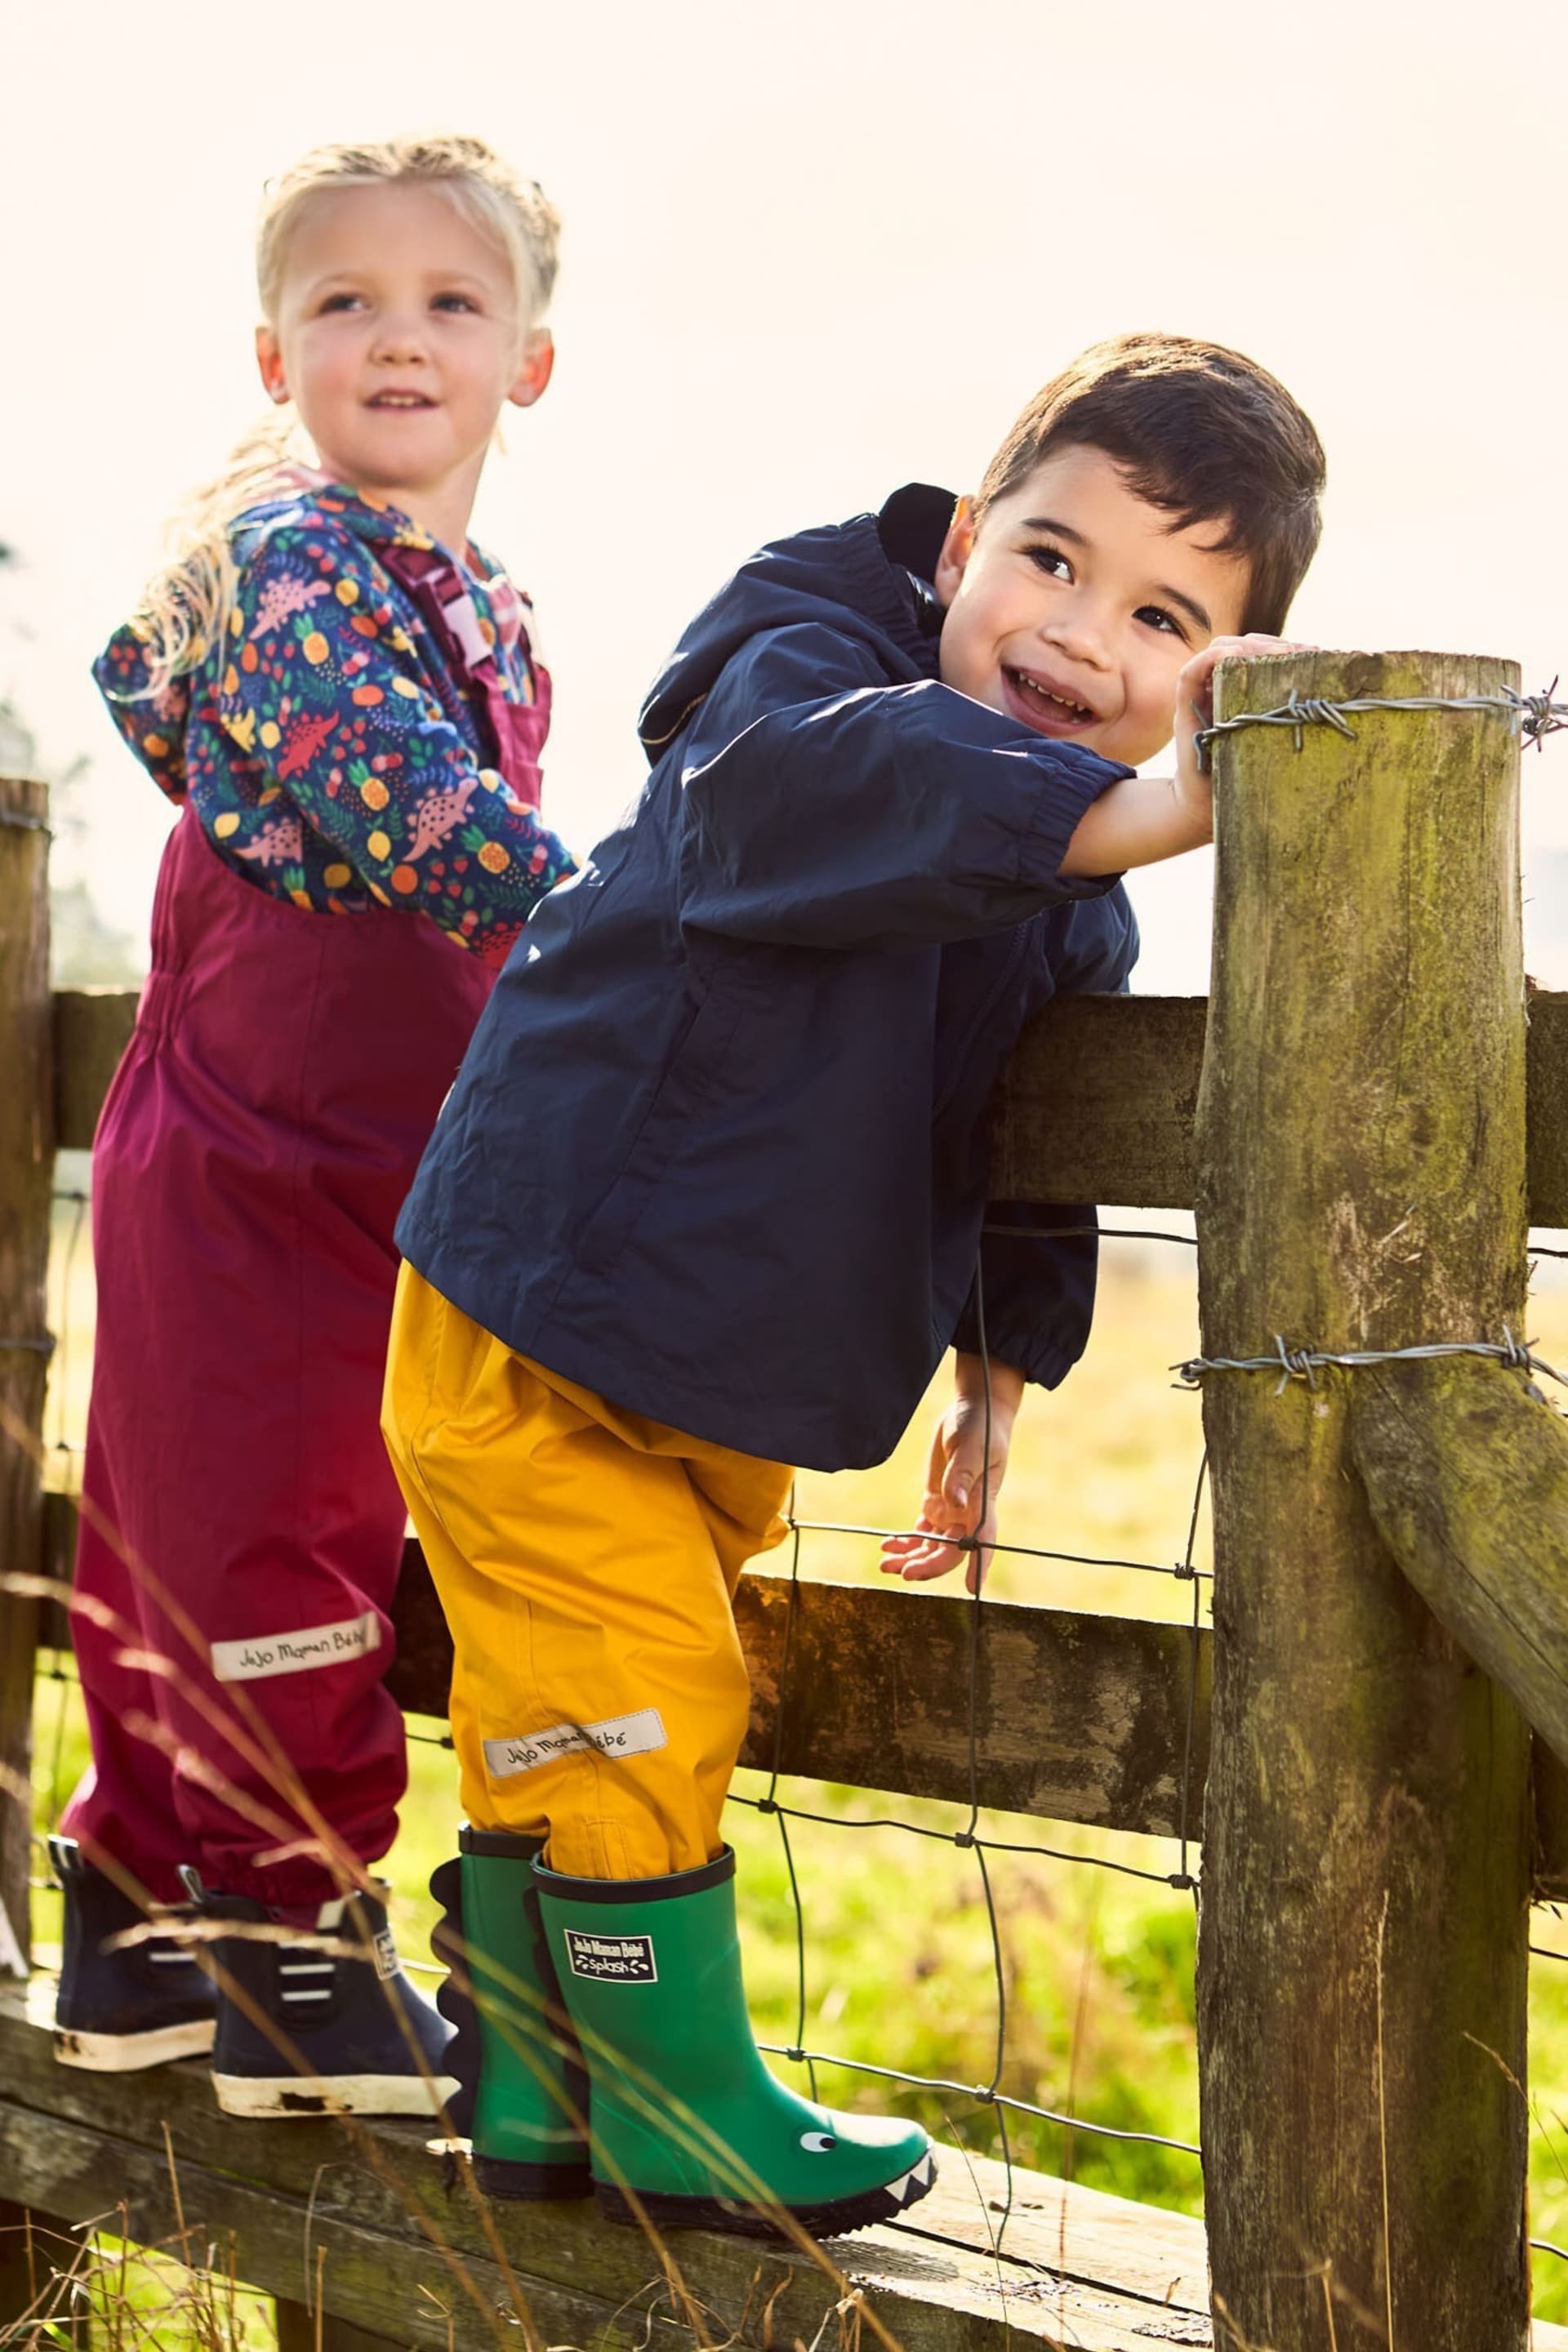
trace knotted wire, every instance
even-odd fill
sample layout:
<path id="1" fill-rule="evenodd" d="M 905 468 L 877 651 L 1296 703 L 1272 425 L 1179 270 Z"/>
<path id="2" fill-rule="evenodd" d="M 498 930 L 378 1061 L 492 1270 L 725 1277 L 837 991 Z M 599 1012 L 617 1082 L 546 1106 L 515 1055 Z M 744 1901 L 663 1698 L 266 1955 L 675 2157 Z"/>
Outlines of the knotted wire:
<path id="1" fill-rule="evenodd" d="M 1521 736 L 1540 749 L 1547 736 L 1568 726 L 1568 705 L 1554 699 L 1560 680 L 1554 677 L 1550 688 L 1528 696 L 1504 687 L 1493 694 L 1456 697 L 1427 696 L 1391 697 L 1372 696 L 1336 698 L 1306 696 L 1292 688 L 1284 703 L 1268 710 L 1240 712 L 1201 730 L 1194 740 L 1200 767 L 1208 768 L 1213 742 L 1222 736 L 1257 726 L 1289 729 L 1297 752 L 1302 750 L 1306 728 L 1324 725 L 1349 740 L 1356 737 L 1349 719 L 1368 712 L 1388 710 L 1501 713 L 1517 720 Z"/>
<path id="2" fill-rule="evenodd" d="M 1247 1357 L 1195 1356 L 1172 1367 L 1184 1385 L 1198 1387 L 1211 1372 L 1278 1371 L 1279 1376 L 1275 1393 L 1279 1395 L 1295 1380 L 1315 1388 L 1317 1370 L 1331 1367 L 1353 1370 L 1404 1360 L 1432 1360 L 1465 1357 L 1479 1358 L 1533 1377 L 1537 1371 L 1567 1387 L 1568 1380 L 1532 1351 L 1532 1343 L 1517 1341 L 1505 1324 L 1501 1341 L 1465 1340 L 1424 1342 L 1398 1349 L 1339 1350 L 1291 1346 L 1277 1333 L 1272 1352 Z M 1531 1385 L 1531 1392 L 1539 1398 L 1541 1392 Z"/>

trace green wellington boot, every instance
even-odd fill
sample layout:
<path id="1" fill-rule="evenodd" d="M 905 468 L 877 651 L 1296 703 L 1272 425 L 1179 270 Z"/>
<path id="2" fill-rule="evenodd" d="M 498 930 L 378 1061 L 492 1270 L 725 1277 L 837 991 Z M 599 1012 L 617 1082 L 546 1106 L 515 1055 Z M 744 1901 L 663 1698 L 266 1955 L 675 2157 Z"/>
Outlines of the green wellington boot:
<path id="1" fill-rule="evenodd" d="M 437 1995 L 437 2008 L 458 2029 L 444 2063 L 460 2086 L 447 2106 L 455 2126 L 471 2138 L 477 2179 L 488 2194 L 520 2200 L 587 2196 L 592 2187 L 584 2132 L 588 2089 L 545 1941 L 531 1868 L 542 1842 L 466 1826 L 459 1832 L 459 1856 L 439 1865 L 429 1885 L 444 1913 L 431 1938 L 436 1954 L 452 1970 Z"/>
<path id="2" fill-rule="evenodd" d="M 734 1853 L 727 1847 L 715 1862 L 681 1874 L 635 1882 L 571 1878 L 534 1864 L 552 1959 L 589 2070 L 595 2191 L 606 2216 L 622 2221 L 711 2227 L 735 2234 L 774 2234 L 782 2209 L 810 2234 L 826 2237 L 894 2217 L 923 2197 L 934 2184 L 934 2155 L 921 2128 L 895 2119 L 836 2114 L 802 2098 L 773 2079 L 757 2052 L 746 2007 L 734 1908 Z"/>

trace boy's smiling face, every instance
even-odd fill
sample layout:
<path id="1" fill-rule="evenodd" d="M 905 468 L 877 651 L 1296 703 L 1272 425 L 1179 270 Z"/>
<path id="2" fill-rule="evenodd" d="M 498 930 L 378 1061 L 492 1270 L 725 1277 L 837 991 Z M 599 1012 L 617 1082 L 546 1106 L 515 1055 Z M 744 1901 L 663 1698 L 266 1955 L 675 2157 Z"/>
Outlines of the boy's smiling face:
<path id="1" fill-rule="evenodd" d="M 1134 767 L 1154 756 L 1172 737 L 1177 677 L 1184 665 L 1215 635 L 1238 634 L 1249 583 L 1248 559 L 1215 546 L 1226 533 L 1223 519 L 1172 530 L 1172 516 L 1137 495 L 1111 457 L 1091 445 L 1068 445 L 1047 457 L 1017 489 L 991 505 L 977 529 L 964 500 L 944 542 L 934 578 L 945 613 L 940 647 L 940 676 L 952 688 L 1049 738 L 1073 741 Z"/>

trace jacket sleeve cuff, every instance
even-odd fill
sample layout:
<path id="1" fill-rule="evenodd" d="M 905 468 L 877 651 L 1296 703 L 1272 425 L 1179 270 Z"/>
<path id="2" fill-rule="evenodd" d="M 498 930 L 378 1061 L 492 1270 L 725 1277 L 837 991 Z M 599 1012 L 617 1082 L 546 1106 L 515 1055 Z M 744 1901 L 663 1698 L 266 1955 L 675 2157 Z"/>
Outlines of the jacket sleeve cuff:
<path id="1" fill-rule="evenodd" d="M 1063 902 L 1095 899 L 1107 895 L 1122 877 L 1119 871 L 1095 877 L 1063 877 L 1059 870 L 1078 825 L 1108 786 L 1131 777 L 1135 772 L 1122 763 L 1082 752 L 1055 761 L 1050 772 L 1040 776 L 1035 821 L 1020 845 L 1020 871 L 1026 880 L 1050 885 Z"/>
<path id="2" fill-rule="evenodd" d="M 1076 1343 L 1034 1329 L 1005 1323 L 997 1329 L 989 1319 L 986 1328 L 986 1354 L 992 1362 L 1007 1365 L 1021 1372 L 1028 1382 L 1051 1391 L 1060 1384 L 1083 1354 L 1088 1336 L 1087 1328 Z M 967 1313 L 953 1334 L 953 1347 L 958 1352 L 979 1355 L 978 1328 Z"/>
<path id="3" fill-rule="evenodd" d="M 977 1275 L 953 1331 L 952 1344 L 961 1351 L 980 1355 L 983 1325 L 985 1354 L 1023 1372 L 1028 1381 L 1049 1389 L 1058 1384 L 1085 1350 L 1092 1321 L 1098 1259 L 1095 1211 L 1088 1205 L 998 1202 L 989 1204 Z"/>

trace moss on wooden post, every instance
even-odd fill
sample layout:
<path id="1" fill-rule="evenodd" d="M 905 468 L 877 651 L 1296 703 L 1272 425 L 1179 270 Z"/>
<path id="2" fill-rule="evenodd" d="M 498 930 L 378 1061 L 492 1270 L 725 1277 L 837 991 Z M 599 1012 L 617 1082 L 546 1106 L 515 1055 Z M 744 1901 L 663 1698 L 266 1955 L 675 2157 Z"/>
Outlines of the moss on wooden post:
<path id="1" fill-rule="evenodd" d="M 1353 1373 L 1330 1370 L 1283 1390 L 1269 1373 L 1207 1375 L 1204 1421 L 1214 1456 L 1216 1568 L 1213 1748 L 1205 1803 L 1198 2007 L 1206 2193 L 1218 2342 L 1295 2352 L 1376 2340 L 1415 2352 L 1521 2352 L 1527 2341 L 1525 2006 L 1530 1814 L 1527 1729 L 1512 1704 L 1468 1658 L 1398 1570 L 1376 1530 L 1349 1450 Z M 1357 717 L 1353 742 L 1327 729 L 1242 730 L 1216 744 L 1217 942 L 1199 1120 L 1200 1297 L 1205 1355 L 1251 1356 L 1286 1339 L 1338 1349 L 1519 1332 L 1525 1288 L 1525 1047 L 1517 838 L 1518 744 L 1502 715 L 1393 712 Z M 1512 666 L 1474 657 L 1315 654 L 1225 666 L 1220 713 L 1278 707 L 1288 696 L 1472 695 L 1519 683 Z"/>
<path id="2" fill-rule="evenodd" d="M 1461 1359 L 1379 1365 L 1357 1382 L 1352 1415 L 1352 1444 L 1378 1529 L 1406 1577 L 1468 1653 L 1513 1697 L 1535 1732 L 1568 1762 L 1568 1426 L 1540 1395 L 1531 1395 L 1519 1372 Z"/>
<path id="3" fill-rule="evenodd" d="M 47 1369 L 45 1298 L 53 1154 L 50 1052 L 51 1013 L 47 975 L 47 788 L 39 782 L 0 778 L 0 1571 L 37 1571 L 42 1541 L 39 1459 Z M 31 1821 L 26 1794 L 37 1602 L 0 1591 L 0 1976 L 25 1964 L 28 1945 L 28 1890 Z"/>

